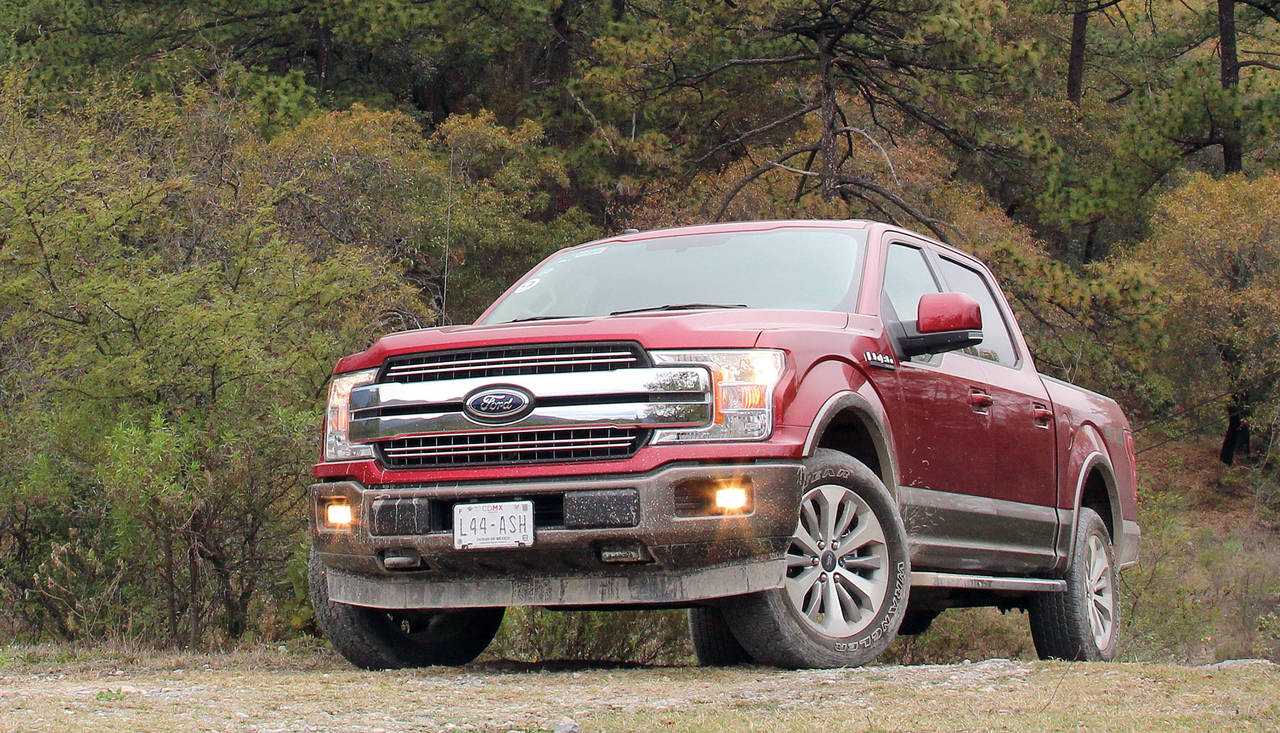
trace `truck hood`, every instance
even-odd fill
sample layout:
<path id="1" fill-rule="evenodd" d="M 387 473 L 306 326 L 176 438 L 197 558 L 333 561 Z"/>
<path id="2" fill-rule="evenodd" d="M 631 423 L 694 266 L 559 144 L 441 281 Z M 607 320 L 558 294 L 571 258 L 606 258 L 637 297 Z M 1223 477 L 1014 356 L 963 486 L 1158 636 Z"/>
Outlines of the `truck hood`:
<path id="1" fill-rule="evenodd" d="M 712 348 L 748 348 L 754 346 L 761 332 L 774 329 L 813 328 L 842 329 L 848 324 L 848 314 L 820 311 L 735 309 L 671 312 L 652 312 L 605 317 L 569 318 L 510 324 L 451 326 L 414 330 L 387 335 L 362 352 L 341 359 L 335 367 L 334 374 L 376 367 L 387 357 L 406 353 L 469 348 L 483 348 L 516 344 L 588 341 L 636 341 L 647 349 Z"/>

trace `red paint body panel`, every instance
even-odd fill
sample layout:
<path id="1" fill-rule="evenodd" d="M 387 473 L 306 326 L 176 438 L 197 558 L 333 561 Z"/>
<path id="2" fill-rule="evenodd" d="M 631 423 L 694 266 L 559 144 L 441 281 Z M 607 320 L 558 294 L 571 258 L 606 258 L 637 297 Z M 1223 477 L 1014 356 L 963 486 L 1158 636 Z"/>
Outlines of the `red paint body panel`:
<path id="1" fill-rule="evenodd" d="M 1044 382 L 1053 400 L 1058 431 L 1058 451 L 1065 463 L 1058 489 L 1057 506 L 1069 509 L 1074 503 L 1080 464 L 1092 452 L 1101 453 L 1112 467 L 1123 519 L 1133 521 L 1137 519 L 1135 466 L 1126 444 L 1125 434 L 1130 428 L 1128 421 L 1117 404 L 1109 398 L 1057 380 L 1045 379 Z"/>
<path id="2" fill-rule="evenodd" d="M 365 351 L 344 358 L 337 363 L 334 374 L 376 367 L 387 357 L 416 352 L 535 343 L 558 343 L 580 341 L 635 341 L 647 349 L 728 348 L 751 348 L 761 331 L 771 329 L 844 328 L 849 314 L 809 311 L 723 309 L 682 313 L 656 312 L 597 318 L 569 318 L 517 324 L 450 326 L 395 333 L 382 338 Z"/>

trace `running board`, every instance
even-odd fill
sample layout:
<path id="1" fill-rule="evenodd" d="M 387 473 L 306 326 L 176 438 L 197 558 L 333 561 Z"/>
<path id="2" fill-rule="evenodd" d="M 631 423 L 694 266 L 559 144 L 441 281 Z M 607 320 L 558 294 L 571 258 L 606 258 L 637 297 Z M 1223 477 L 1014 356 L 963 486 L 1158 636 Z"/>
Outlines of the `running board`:
<path id="1" fill-rule="evenodd" d="M 1062 580 L 1002 577 L 916 571 L 911 574 L 911 587 L 933 587 L 1009 591 L 1050 592 L 1066 592 L 1066 582 Z"/>

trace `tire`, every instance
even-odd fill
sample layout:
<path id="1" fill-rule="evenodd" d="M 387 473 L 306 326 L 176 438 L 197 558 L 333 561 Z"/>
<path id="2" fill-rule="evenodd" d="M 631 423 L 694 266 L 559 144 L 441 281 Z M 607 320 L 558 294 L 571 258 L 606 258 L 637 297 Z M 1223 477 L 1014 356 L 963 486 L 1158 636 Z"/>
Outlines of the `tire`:
<path id="1" fill-rule="evenodd" d="M 391 669 L 440 665 L 457 666 L 470 662 L 484 650 L 495 636 L 504 614 L 505 608 L 490 608 L 447 610 L 384 610 L 333 602 L 328 599 L 325 567 L 313 549 L 309 564 L 309 584 L 317 625 L 337 651 L 355 666 L 367 669 Z"/>
<path id="2" fill-rule="evenodd" d="M 1028 609 L 1031 632 L 1036 650 L 1041 659 L 1058 659 L 1082 661 L 1110 661 L 1115 658 L 1118 646 L 1119 606 L 1116 578 L 1114 552 L 1107 528 L 1096 512 L 1081 507 L 1074 540 L 1075 551 L 1065 576 L 1067 591 L 1060 593 L 1042 593 L 1033 597 Z"/>
<path id="3" fill-rule="evenodd" d="M 825 668 L 858 666 L 876 659 L 892 641 L 906 611 L 910 572 L 906 533 L 894 501 L 878 477 L 864 465 L 837 451 L 820 449 L 807 461 L 797 530 L 787 551 L 787 574 L 784 587 L 725 601 L 721 612 L 743 648 L 757 662 L 790 668 Z"/>
<path id="4" fill-rule="evenodd" d="M 717 667 L 732 666 L 751 663 L 751 657 L 736 639 L 719 609 L 714 607 L 696 607 L 688 609 L 688 622 L 692 644 L 699 666 Z"/>

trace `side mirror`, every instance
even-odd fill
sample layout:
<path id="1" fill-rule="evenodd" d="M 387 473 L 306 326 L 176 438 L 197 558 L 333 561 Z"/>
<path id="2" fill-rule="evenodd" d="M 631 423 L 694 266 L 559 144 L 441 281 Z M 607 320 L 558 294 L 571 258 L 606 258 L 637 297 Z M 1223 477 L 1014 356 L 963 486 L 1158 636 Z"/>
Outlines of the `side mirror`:
<path id="1" fill-rule="evenodd" d="M 983 339 L 981 309 L 977 301 L 964 293 L 934 293 L 923 295 L 918 302 L 916 323 L 903 323 L 906 335 L 902 340 L 901 349 L 906 357 L 958 350 L 981 343 Z"/>
<path id="2" fill-rule="evenodd" d="M 917 311 L 917 331 L 922 334 L 966 330 L 973 331 L 982 329 L 982 321 L 980 305 L 971 297 L 963 293 L 937 293 L 923 295 L 918 302 Z"/>

